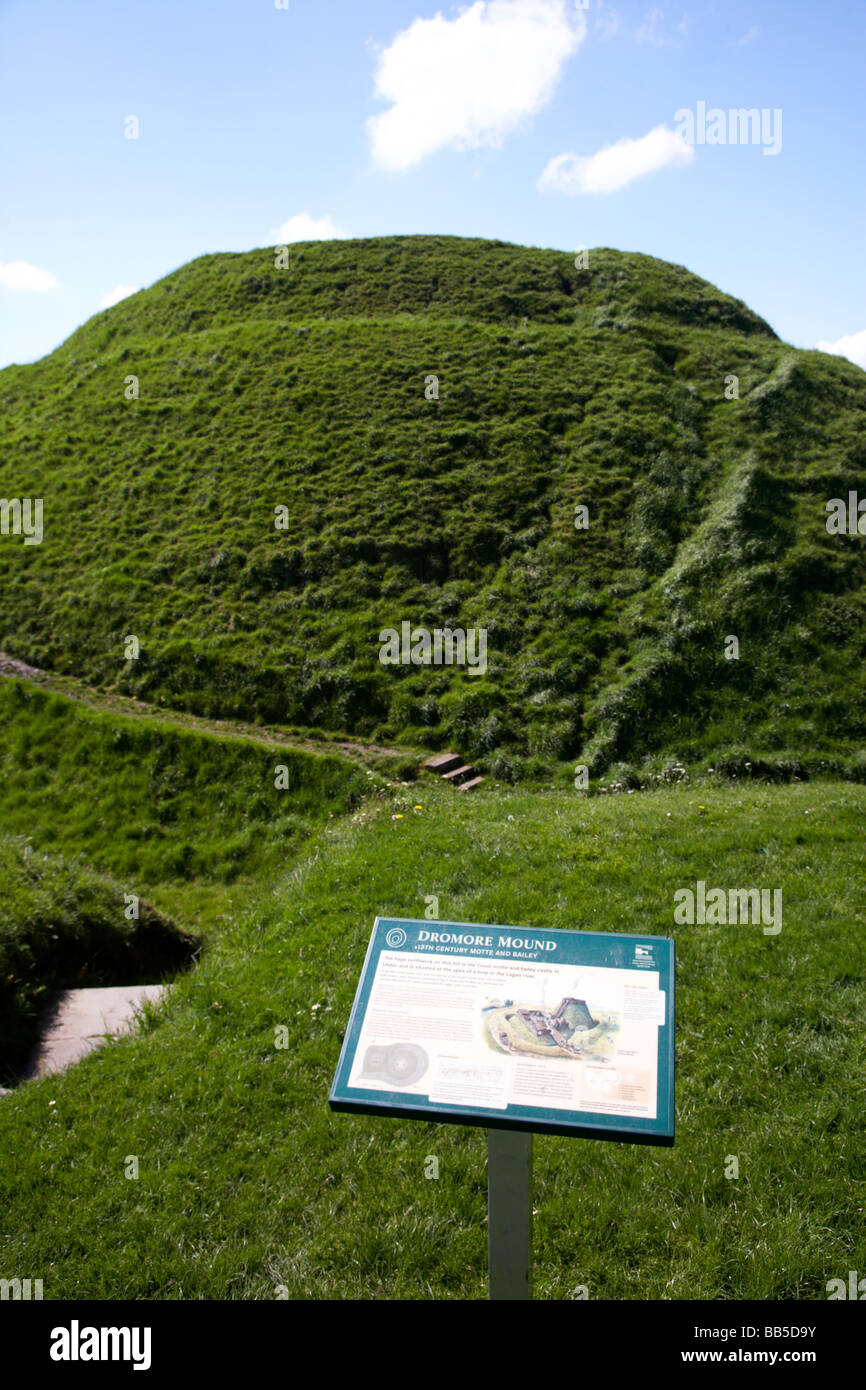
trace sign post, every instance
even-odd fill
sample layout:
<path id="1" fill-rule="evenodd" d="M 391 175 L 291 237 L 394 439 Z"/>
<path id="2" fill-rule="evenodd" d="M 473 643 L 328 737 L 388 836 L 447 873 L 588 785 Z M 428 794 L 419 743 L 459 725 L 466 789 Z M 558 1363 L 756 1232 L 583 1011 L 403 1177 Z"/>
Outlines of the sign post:
<path id="1" fill-rule="evenodd" d="M 528 1300 L 531 1296 L 531 1199 L 532 1134 L 524 1131 L 489 1129 L 488 1134 L 488 1300 Z"/>
<path id="2" fill-rule="evenodd" d="M 488 1132 L 488 1200 L 489 1298 L 526 1300 L 530 1295 L 531 1197 L 531 1136 L 535 1132 L 668 1146 L 674 1143 L 674 942 L 667 937 L 376 918 L 328 1102 L 333 1110 L 483 1126 Z"/>

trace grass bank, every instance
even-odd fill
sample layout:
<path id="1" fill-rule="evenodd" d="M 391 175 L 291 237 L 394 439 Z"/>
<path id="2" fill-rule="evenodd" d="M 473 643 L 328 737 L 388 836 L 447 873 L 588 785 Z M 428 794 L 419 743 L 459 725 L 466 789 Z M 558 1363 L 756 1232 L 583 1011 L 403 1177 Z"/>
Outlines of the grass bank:
<path id="1" fill-rule="evenodd" d="M 0 835 L 0 1079 L 9 1079 L 13 1069 L 23 1064 L 28 1050 L 37 1041 L 39 1015 L 51 990 L 156 982 L 190 962 L 199 943 L 144 900 L 132 904 L 117 884 L 77 863 L 33 849 L 26 839 Z"/>
<path id="2" fill-rule="evenodd" d="M 83 853 L 95 867 L 144 885 L 231 884 L 276 871 L 328 816 L 342 816 L 356 804 L 368 785 L 363 770 L 340 755 L 314 754 L 261 739 L 210 735 L 157 716 L 124 716 L 112 711 L 95 711 L 76 701 L 15 680 L 0 682 L 0 771 L 4 784 L 0 815 L 0 829 L 29 836 L 36 848 L 53 848 L 69 854 Z"/>

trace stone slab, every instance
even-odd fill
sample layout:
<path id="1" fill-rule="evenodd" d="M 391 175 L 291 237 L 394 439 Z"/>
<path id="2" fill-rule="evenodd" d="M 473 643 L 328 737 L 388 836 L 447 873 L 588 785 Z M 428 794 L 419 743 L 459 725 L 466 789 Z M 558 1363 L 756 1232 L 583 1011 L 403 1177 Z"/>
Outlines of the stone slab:
<path id="1" fill-rule="evenodd" d="M 40 1043 L 33 1051 L 24 1079 L 31 1079 L 61 1071 L 88 1054 L 105 1041 L 105 1035 L 118 1036 L 131 1030 L 144 1000 L 156 1002 L 164 995 L 167 986 L 158 984 L 146 985 L 135 985 L 69 990 L 60 993 Z"/>

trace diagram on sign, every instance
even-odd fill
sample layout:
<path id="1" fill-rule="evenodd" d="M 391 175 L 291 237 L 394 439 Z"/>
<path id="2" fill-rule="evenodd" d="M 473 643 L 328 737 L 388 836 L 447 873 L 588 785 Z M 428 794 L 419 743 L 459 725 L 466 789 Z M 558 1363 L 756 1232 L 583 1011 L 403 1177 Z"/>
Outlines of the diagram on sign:
<path id="1" fill-rule="evenodd" d="M 424 1097 L 434 1104 L 482 1107 L 494 1111 L 518 1106 L 654 1119 L 657 1112 L 658 1028 L 664 1024 L 665 1000 L 657 972 L 640 968 L 580 967 L 564 962 L 485 958 L 431 951 L 422 954 L 386 947 L 378 956 L 350 1070 L 349 1085 L 355 1089 Z"/>
<path id="2" fill-rule="evenodd" d="M 605 1060 L 613 1055 L 620 1017 L 617 1012 L 595 1009 L 595 1018 L 583 999 L 567 997 L 553 1011 L 539 1007 L 516 1006 L 513 1001 L 485 1006 L 482 1011 L 485 1036 L 492 1050 L 513 1055 Z"/>
<path id="3" fill-rule="evenodd" d="M 428 1066 L 428 1058 L 426 1052 L 416 1044 L 408 1043 L 396 1043 L 389 1046 L 374 1045 L 367 1048 L 364 1056 L 362 1077 L 394 1085 L 400 1082 L 403 1087 L 409 1087 L 423 1076 Z"/>

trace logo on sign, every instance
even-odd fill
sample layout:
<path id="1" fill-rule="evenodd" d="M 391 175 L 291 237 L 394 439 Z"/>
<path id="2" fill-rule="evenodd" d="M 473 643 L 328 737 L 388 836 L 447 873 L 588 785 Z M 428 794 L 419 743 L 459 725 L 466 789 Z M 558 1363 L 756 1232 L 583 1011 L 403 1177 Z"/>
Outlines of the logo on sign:
<path id="1" fill-rule="evenodd" d="M 407 933 L 401 928 L 392 928 L 386 935 L 386 942 L 388 946 L 394 949 L 400 948 L 407 941 Z"/>

